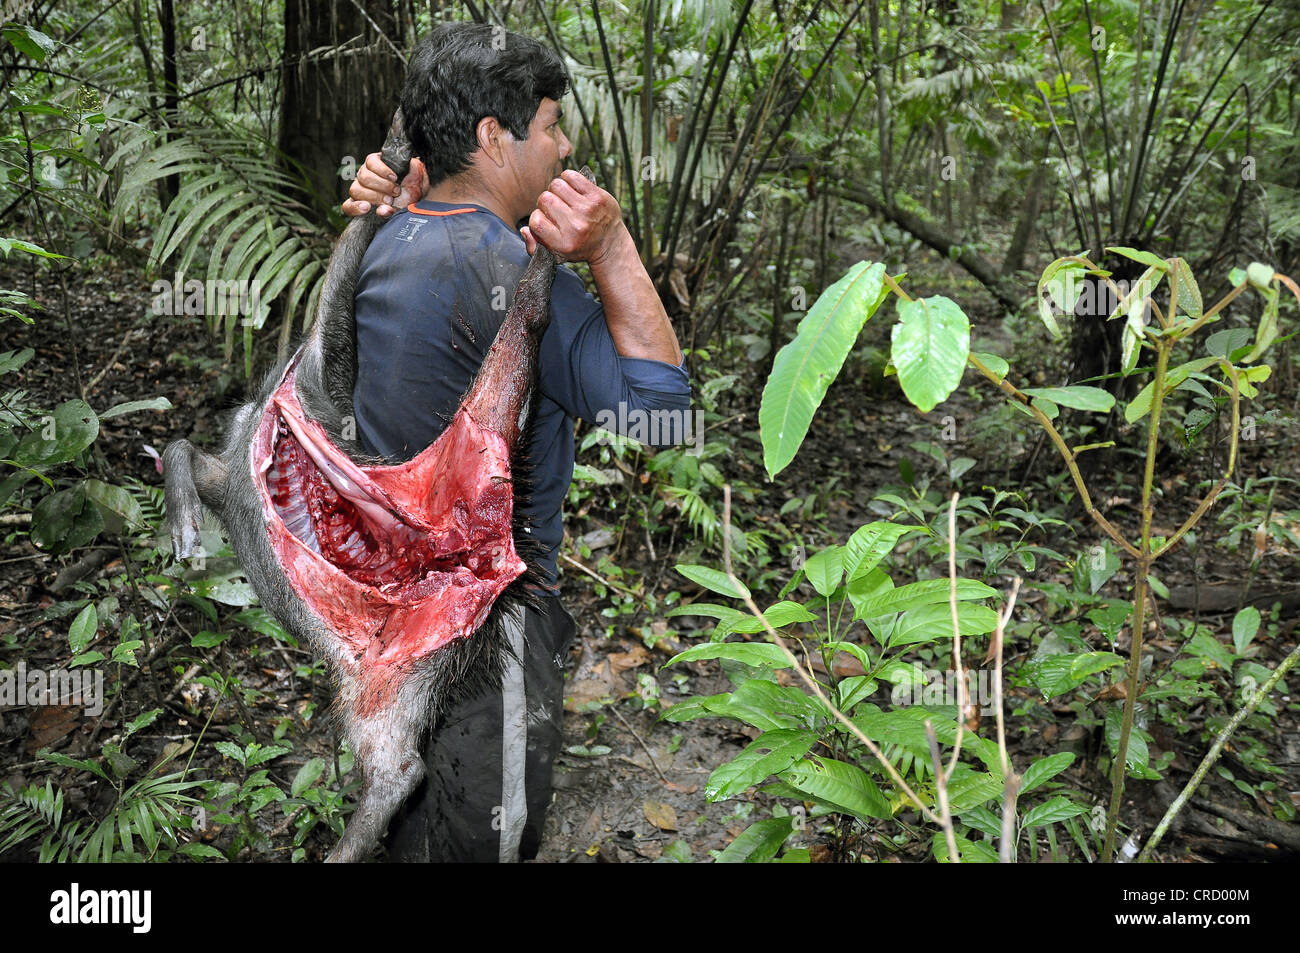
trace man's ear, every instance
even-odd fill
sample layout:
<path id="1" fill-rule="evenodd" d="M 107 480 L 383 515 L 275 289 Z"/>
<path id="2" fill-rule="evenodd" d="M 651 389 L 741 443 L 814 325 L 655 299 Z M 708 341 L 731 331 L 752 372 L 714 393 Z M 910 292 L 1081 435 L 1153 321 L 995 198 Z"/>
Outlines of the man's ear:
<path id="1" fill-rule="evenodd" d="M 498 167 L 504 166 L 505 162 L 504 150 L 508 136 L 512 139 L 508 130 L 499 123 L 494 116 L 486 116 L 480 120 L 476 127 L 476 137 L 480 148 L 488 160 Z"/>

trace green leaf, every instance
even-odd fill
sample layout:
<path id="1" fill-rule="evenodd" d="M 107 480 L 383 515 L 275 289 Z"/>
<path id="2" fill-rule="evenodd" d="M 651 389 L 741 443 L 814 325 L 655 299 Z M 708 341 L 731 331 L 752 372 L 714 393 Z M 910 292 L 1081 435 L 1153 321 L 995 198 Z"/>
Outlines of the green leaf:
<path id="1" fill-rule="evenodd" d="M 137 639 L 118 643 L 111 653 L 111 660 L 118 663 L 127 664 L 138 668 L 138 662 L 134 653 L 143 647 L 143 641 Z"/>
<path id="2" fill-rule="evenodd" d="M 1239 611 L 1233 619 L 1232 628 L 1233 641 L 1236 651 L 1239 656 L 1257 633 L 1261 623 L 1261 617 L 1259 612 L 1254 606 L 1247 606 Z"/>
<path id="3" fill-rule="evenodd" d="M 83 401 L 77 399 L 67 401 L 57 407 L 51 419 L 38 422 L 37 429 L 24 437 L 14 452 L 12 460 L 20 466 L 42 469 L 71 461 L 96 439 L 99 430 L 98 419 L 93 410 Z"/>
<path id="4" fill-rule="evenodd" d="M 1060 752 L 1049 756 L 1038 759 L 1026 770 L 1023 776 L 1019 795 L 1023 796 L 1046 782 L 1070 767 L 1075 759 L 1075 754 L 1071 752 Z"/>
<path id="5" fill-rule="evenodd" d="M 1212 660 L 1219 668 L 1226 672 L 1231 672 L 1236 660 L 1233 654 L 1227 647 L 1211 636 L 1199 631 L 1186 645 L 1186 651 L 1190 656 Z M 1236 635 L 1234 622 L 1234 641 Z"/>
<path id="6" fill-rule="evenodd" d="M 215 632 L 207 630 L 202 630 L 191 637 L 191 643 L 192 647 L 201 648 L 207 648 L 219 645 L 224 642 L 230 637 L 229 633 L 221 632 Z"/>
<path id="7" fill-rule="evenodd" d="M 1123 663 L 1123 659 L 1113 652 L 1087 652 L 1089 653 L 1050 655 L 1034 659 L 1025 666 L 1026 673 L 1047 699 L 1077 688 L 1092 675 Z"/>
<path id="8" fill-rule="evenodd" d="M 805 575 L 818 593 L 823 596 L 829 597 L 840 584 L 844 568 L 843 551 L 840 546 L 833 545 L 827 547 L 808 559 L 804 566 Z"/>
<path id="9" fill-rule="evenodd" d="M 893 548 L 901 536 L 907 532 L 922 527 L 883 521 L 877 521 L 862 526 L 855 531 L 844 546 L 843 561 L 847 581 L 851 582 L 871 572 Z"/>
<path id="10" fill-rule="evenodd" d="M 266 610 L 259 607 L 254 607 L 242 611 L 234 616 L 235 621 L 260 634 L 296 646 L 296 640 L 285 631 L 278 621 L 273 618 Z"/>
<path id="11" fill-rule="evenodd" d="M 763 614 L 772 629 L 779 629 L 790 624 L 816 621 L 817 617 L 801 605 L 792 601 L 787 600 L 777 603 L 765 610 Z M 740 618 L 724 622 L 720 628 L 724 627 L 730 632 L 752 634 L 766 631 L 761 620 L 749 613 L 737 613 Z"/>
<path id="12" fill-rule="evenodd" d="M 793 829 L 795 819 L 791 816 L 758 820 L 743 832 L 715 858 L 717 863 L 765 863 L 774 857 Z"/>
<path id="13" fill-rule="evenodd" d="M 1104 250 L 1127 258 L 1163 272 L 1169 271 L 1169 264 L 1163 259 L 1152 253 L 1123 246 L 1111 246 Z"/>
<path id="14" fill-rule="evenodd" d="M 11 350 L 0 354 L 0 375 L 20 369 L 25 364 L 34 356 L 35 352 L 33 348 L 26 348 L 20 351 Z"/>
<path id="15" fill-rule="evenodd" d="M 1004 380 L 1009 369 L 1007 361 L 998 355 L 987 352 L 972 351 L 970 356 L 975 358 L 994 374 L 999 381 Z"/>
<path id="16" fill-rule="evenodd" d="M 1201 371 L 1218 361 L 1217 357 L 1207 357 L 1188 362 L 1166 371 L 1164 393 L 1168 393 L 1178 386 L 1193 373 Z M 1151 380 L 1125 408 L 1125 418 L 1130 423 L 1134 423 L 1149 412 L 1153 401 L 1155 380 Z"/>
<path id="17" fill-rule="evenodd" d="M 43 63 L 47 57 L 56 50 L 57 44 L 50 37 L 28 24 L 15 24 L 4 26 L 3 35 L 15 49 L 39 63 Z"/>
<path id="18" fill-rule="evenodd" d="M 1136 777 L 1151 779 L 1159 779 L 1159 775 L 1149 769 L 1149 750 L 1147 741 L 1140 729 L 1135 725 L 1130 732 L 1126 758 L 1126 770 Z M 1122 707 L 1111 707 L 1106 713 L 1104 731 L 1108 748 L 1112 757 L 1116 755 L 1122 728 Z"/>
<path id="19" fill-rule="evenodd" d="M 881 290 L 885 265 L 859 262 L 821 295 L 799 324 L 795 337 L 778 352 L 762 395 L 759 414 L 761 440 L 764 448 L 764 462 L 769 478 L 773 478 L 789 464 L 802 444 L 813 416 L 842 365 L 867 319 L 875 312 L 887 291 Z"/>
<path id="20" fill-rule="evenodd" d="M 99 415 L 100 420 L 108 419 L 117 416 L 143 410 L 168 410 L 173 406 L 167 398 L 159 396 L 152 398 L 126 402 L 116 405 Z"/>
<path id="21" fill-rule="evenodd" d="M 1026 829 L 1063 821 L 1090 812 L 1087 807 L 1079 804 L 1062 795 L 1058 795 L 1045 803 L 1037 805 L 1025 814 L 1021 823 L 1022 828 Z"/>
<path id="22" fill-rule="evenodd" d="M 96 608 L 93 604 L 85 606 L 74 620 L 69 631 L 69 643 L 73 654 L 80 654 L 85 650 L 94 638 L 98 629 L 98 621 Z"/>
<path id="23" fill-rule="evenodd" d="M 221 754 L 234 760 L 243 765 L 246 757 L 244 749 L 236 743 L 227 741 L 218 741 L 213 745 Z"/>
<path id="24" fill-rule="evenodd" d="M 1235 362 L 1249 352 L 1252 335 L 1250 328 L 1230 328 L 1215 332 L 1206 339 L 1205 346 L 1207 353 L 1216 357 L 1223 357 Z"/>
<path id="25" fill-rule="evenodd" d="M 706 798 L 712 802 L 733 797 L 773 775 L 782 772 L 807 753 L 818 740 L 817 732 L 809 730 L 777 729 L 765 732 L 752 742 L 736 757 L 714 770 L 707 781 L 705 791 Z"/>
<path id="26" fill-rule="evenodd" d="M 862 700 L 873 694 L 877 688 L 877 680 L 863 674 L 862 676 L 851 676 L 841 679 L 836 687 L 837 700 L 836 707 L 843 712 L 849 712 Z"/>
<path id="27" fill-rule="evenodd" d="M 1037 301 L 1040 318 L 1053 338 L 1059 339 L 1062 335 L 1053 310 L 1053 305 L 1066 314 L 1073 314 L 1077 301 L 1083 290 L 1083 285 L 1080 279 L 1088 273 L 1088 267 L 1076 260 L 1061 258 L 1052 262 L 1044 269 L 1037 286 Z"/>
<path id="28" fill-rule="evenodd" d="M 813 723 L 818 719 L 830 718 L 830 714 L 818 701 L 810 698 L 793 686 L 780 686 L 762 679 L 748 679 L 733 692 L 710 697 L 704 701 L 704 707 L 712 714 L 732 717 L 765 731 L 783 728 L 800 728 Z"/>
<path id="29" fill-rule="evenodd" d="M 84 480 L 65 490 L 46 496 L 32 509 L 32 523 L 31 540 L 40 548 L 49 550 L 66 551 L 88 543 L 97 537 L 105 528 L 99 510 L 87 501 Z"/>
<path id="30" fill-rule="evenodd" d="M 935 578 L 909 584 L 854 602 L 856 617 L 864 620 L 925 605 L 949 601 L 950 581 L 946 578 Z M 975 580 L 960 578 L 956 580 L 956 596 L 959 601 L 974 600 L 996 597 L 998 593 L 986 585 Z"/>
<path id="31" fill-rule="evenodd" d="M 865 669 L 870 671 L 873 663 L 865 649 L 858 644 L 845 641 L 829 641 L 821 644 L 823 649 L 830 652 L 844 652 L 856 658 Z"/>
<path id="32" fill-rule="evenodd" d="M 999 859 L 995 849 L 983 841 L 973 841 L 955 834 L 954 841 L 962 863 L 998 863 Z M 932 838 L 932 854 L 938 863 L 951 863 L 952 861 L 948 853 L 947 839 L 943 831 L 936 831 Z"/>
<path id="33" fill-rule="evenodd" d="M 1278 331 L 1279 292 L 1276 288 L 1269 286 L 1259 289 L 1265 298 L 1265 306 L 1257 329 L 1255 343 L 1252 349 L 1241 359 L 1241 363 L 1252 363 L 1259 358 L 1277 337 Z"/>
<path id="34" fill-rule="evenodd" d="M 904 612 L 888 643 L 890 648 L 925 643 L 952 637 L 951 608 L 945 603 L 918 607 Z M 996 629 L 998 616 L 994 610 L 985 606 L 958 603 L 958 627 L 962 636 L 974 636 L 986 634 Z"/>
<path id="35" fill-rule="evenodd" d="M 265 763 L 291 751 L 290 747 L 278 745 L 271 745 L 263 747 L 257 743 L 250 745 L 246 763 L 246 767 L 252 767 Z"/>
<path id="36" fill-rule="evenodd" d="M 789 660 L 779 647 L 767 642 L 717 642 L 697 645 L 679 654 L 666 663 L 665 667 L 683 662 L 722 658 L 731 659 L 752 666 L 767 666 L 773 668 L 783 668 L 791 666 Z"/>
<path id="37" fill-rule="evenodd" d="M 1031 398 L 1030 403 L 1044 414 L 1049 420 L 1055 420 L 1059 414 L 1059 409 L 1056 404 L 1048 398 L 1042 397 Z"/>
<path id="38" fill-rule="evenodd" d="M 712 592 L 736 598 L 746 598 L 750 596 L 749 590 L 741 583 L 739 588 L 733 584 L 725 572 L 709 567 L 699 565 L 679 564 L 675 568 L 682 575 Z"/>
<path id="39" fill-rule="evenodd" d="M 891 818 L 892 812 L 889 803 L 869 776 L 857 766 L 831 759 L 814 758 L 803 760 L 780 774 L 781 779 L 807 796 L 841 813 L 851 814 L 864 820 L 872 818 Z"/>
<path id="40" fill-rule="evenodd" d="M 744 610 L 718 604 L 693 602 L 672 607 L 665 613 L 666 617 L 691 616 L 710 618 L 725 622 L 747 614 Z"/>
<path id="41" fill-rule="evenodd" d="M 1046 399 L 1056 404 L 1080 410 L 1096 412 L 1108 412 L 1114 405 L 1114 396 L 1100 388 L 1076 385 L 1064 387 L 1051 387 L 1027 389 L 1022 392 L 1029 396 Z"/>
<path id="42" fill-rule="evenodd" d="M 969 320 L 958 304 L 942 295 L 908 302 L 900 299 L 896 304 L 900 319 L 891 331 L 892 362 L 898 371 L 900 385 L 908 399 L 923 412 L 928 412 L 948 397 L 959 384 L 966 366 L 970 342 Z"/>
<path id="43" fill-rule="evenodd" d="M 140 529 L 146 525 L 140 505 L 124 487 L 107 484 L 95 479 L 87 479 L 84 484 L 87 498 L 102 509 L 119 517 L 126 526 L 132 530 Z"/>
<path id="44" fill-rule="evenodd" d="M 958 814 L 980 806 L 995 798 L 999 798 L 1003 790 L 1003 779 L 991 774 L 971 774 L 954 780 L 948 784 L 948 795 L 951 812 Z"/>
<path id="45" fill-rule="evenodd" d="M 1113 643 L 1117 640 L 1120 631 L 1127 622 L 1132 612 L 1132 606 L 1127 603 L 1115 603 L 1106 606 L 1090 610 L 1087 614 L 1087 619 L 1095 624 L 1106 638 Z"/>
<path id="46" fill-rule="evenodd" d="M 1173 262 L 1178 290 L 1178 303 L 1185 313 L 1194 320 L 1199 320 L 1203 315 L 1203 300 L 1197 283 L 1187 262 L 1181 258 L 1175 258 Z"/>

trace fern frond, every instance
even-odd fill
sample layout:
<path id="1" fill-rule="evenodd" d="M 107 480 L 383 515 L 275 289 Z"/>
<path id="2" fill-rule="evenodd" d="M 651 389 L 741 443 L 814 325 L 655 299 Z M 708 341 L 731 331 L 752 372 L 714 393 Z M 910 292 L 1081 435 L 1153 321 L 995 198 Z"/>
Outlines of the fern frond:
<path id="1" fill-rule="evenodd" d="M 232 359 L 237 327 L 243 331 L 246 373 L 251 375 L 251 333 L 264 324 L 269 303 L 284 297 L 280 345 L 286 347 L 299 307 L 304 304 L 301 325 L 309 328 L 318 301 L 329 250 L 302 205 L 288 198 L 300 184 L 268 159 L 268 145 L 250 132 L 237 128 L 186 127 L 179 138 L 168 141 L 142 126 L 123 136 L 116 152 L 106 162 L 107 169 L 125 169 L 115 213 L 117 223 L 151 199 L 157 181 L 179 175 L 181 190 L 157 223 L 151 252 L 156 269 L 170 261 L 176 287 L 183 289 L 186 278 L 205 271 L 209 287 L 223 288 L 207 315 L 211 332 L 222 335 L 225 360 Z"/>

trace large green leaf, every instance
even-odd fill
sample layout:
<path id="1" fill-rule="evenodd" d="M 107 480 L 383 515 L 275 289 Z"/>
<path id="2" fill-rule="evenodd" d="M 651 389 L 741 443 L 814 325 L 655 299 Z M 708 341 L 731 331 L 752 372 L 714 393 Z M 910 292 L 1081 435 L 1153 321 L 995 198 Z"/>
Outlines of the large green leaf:
<path id="1" fill-rule="evenodd" d="M 668 662 L 665 667 L 683 662 L 722 658 L 732 659 L 753 666 L 768 666 L 774 668 L 789 667 L 790 663 L 785 655 L 778 646 L 767 642 L 746 643 L 742 642 L 718 642 L 697 645 L 677 655 Z"/>
<path id="2" fill-rule="evenodd" d="M 21 467 L 46 468 L 71 461 L 96 439 L 99 429 L 98 417 L 85 401 L 74 399 L 59 405 L 51 418 L 39 422 L 36 430 L 24 437 L 14 452 L 13 459 Z"/>
<path id="3" fill-rule="evenodd" d="M 1080 410 L 1098 412 L 1108 412 L 1114 404 L 1114 396 L 1100 388 L 1076 385 L 1064 387 L 1051 387 L 1026 389 L 1022 392 L 1029 396 L 1048 400 L 1056 404 Z"/>
<path id="4" fill-rule="evenodd" d="M 903 611 L 925 605 L 949 601 L 950 583 L 946 578 L 924 580 L 888 590 L 880 594 L 854 601 L 856 618 L 871 619 L 890 613 Z M 998 596 L 997 591 L 975 580 L 960 578 L 956 580 L 956 596 L 959 601 L 983 599 Z"/>
<path id="5" fill-rule="evenodd" d="M 1088 813 L 1089 809 L 1085 806 L 1077 803 L 1062 795 L 1058 795 L 1046 802 L 1036 806 L 1026 813 L 1021 823 L 1022 827 L 1026 829 L 1066 820 L 1073 817 Z"/>
<path id="6" fill-rule="evenodd" d="M 804 568 L 805 575 L 819 595 L 828 596 L 839 586 L 844 571 L 844 556 L 842 548 L 836 545 L 831 545 L 820 551 L 806 561 Z"/>
<path id="7" fill-rule="evenodd" d="M 945 602 L 927 605 L 908 610 L 902 615 L 889 642 L 890 647 L 919 644 L 952 637 L 951 608 Z M 982 635 L 994 631 L 998 617 L 994 610 L 985 606 L 958 602 L 958 625 L 962 636 Z"/>
<path id="8" fill-rule="evenodd" d="M 1087 653 L 1050 655 L 1033 660 L 1026 665 L 1027 674 L 1047 699 L 1071 690 L 1081 684 L 1092 675 L 1123 663 L 1124 659 L 1112 652 L 1089 652 Z"/>
<path id="9" fill-rule="evenodd" d="M 972 841 L 957 834 L 954 841 L 962 863 L 999 863 L 998 853 L 993 847 L 982 841 Z M 943 831 L 936 831 L 932 838 L 932 854 L 938 863 L 951 863 L 952 859 L 949 855 L 946 837 Z"/>
<path id="10" fill-rule="evenodd" d="M 1037 760 L 1024 773 L 1019 793 L 1022 796 L 1029 793 L 1069 767 L 1075 759 L 1075 753 L 1066 751 L 1054 754 Z"/>
<path id="11" fill-rule="evenodd" d="M 818 618 L 800 604 L 788 600 L 784 600 L 766 609 L 763 614 L 771 628 L 778 629 L 796 622 L 813 622 Z M 729 634 L 733 632 L 751 634 L 765 631 L 762 621 L 749 613 L 739 613 L 740 617 L 722 621 L 718 628 Z"/>
<path id="12" fill-rule="evenodd" d="M 95 539 L 105 528 L 100 511 L 87 497 L 85 482 L 80 482 L 65 490 L 46 496 L 32 510 L 31 540 L 41 549 L 65 552 L 88 543 Z"/>
<path id="13" fill-rule="evenodd" d="M 959 305 L 942 295 L 929 298 L 897 302 L 899 321 L 892 330 L 892 361 L 898 372 L 900 385 L 908 399 L 923 412 L 928 412 L 950 395 L 960 382 L 969 356 L 970 334 L 969 321 Z"/>
<path id="14" fill-rule="evenodd" d="M 832 715 L 815 699 L 810 698 L 793 686 L 781 686 L 758 678 L 745 681 L 733 692 L 711 697 L 703 702 L 703 707 L 711 714 L 732 717 L 765 731 L 783 728 L 801 728 L 820 718 L 828 718 Z"/>
<path id="15" fill-rule="evenodd" d="M 889 802 L 868 775 L 857 766 L 831 759 L 815 758 L 803 760 L 780 774 L 782 780 L 805 795 L 839 812 L 851 814 L 865 820 L 872 818 L 890 818 L 892 814 Z"/>
<path id="16" fill-rule="evenodd" d="M 802 444 L 813 416 L 842 365 L 867 319 L 874 313 L 883 298 L 882 281 L 885 271 L 884 264 L 860 262 L 821 295 L 800 323 L 794 339 L 778 352 L 761 399 L 759 418 L 765 466 L 770 477 L 774 477 L 789 464 Z"/>
<path id="17" fill-rule="evenodd" d="M 710 567 L 686 564 L 678 564 L 675 568 L 680 574 L 713 592 L 735 598 L 744 598 L 750 595 L 749 590 L 742 583 L 738 588 L 724 572 Z"/>
<path id="18" fill-rule="evenodd" d="M 743 793 L 746 789 L 763 781 L 770 776 L 782 772 L 807 753 L 818 740 L 817 732 L 809 730 L 778 729 L 765 732 L 743 750 L 738 756 L 714 770 L 706 783 L 705 794 L 709 801 L 723 800 Z"/>
<path id="19" fill-rule="evenodd" d="M 900 537 L 910 530 L 922 527 L 881 521 L 877 521 L 862 526 L 854 532 L 845 545 L 843 552 L 843 567 L 849 582 L 868 574 L 890 552 Z"/>

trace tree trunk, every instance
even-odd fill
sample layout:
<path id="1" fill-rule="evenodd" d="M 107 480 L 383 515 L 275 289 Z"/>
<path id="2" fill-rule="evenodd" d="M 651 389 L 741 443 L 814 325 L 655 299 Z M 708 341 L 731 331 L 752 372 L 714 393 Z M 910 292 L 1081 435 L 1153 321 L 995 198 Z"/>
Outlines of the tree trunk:
<path id="1" fill-rule="evenodd" d="M 367 154 L 380 148 L 395 109 L 404 77 L 404 64 L 396 51 L 406 44 L 396 27 L 392 0 L 285 0 L 285 42 L 282 71 L 283 91 L 279 146 L 286 159 L 301 166 L 311 190 L 303 196 L 324 218 L 330 208 L 341 203 L 355 170 Z"/>

